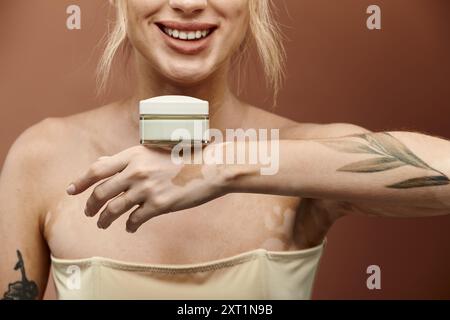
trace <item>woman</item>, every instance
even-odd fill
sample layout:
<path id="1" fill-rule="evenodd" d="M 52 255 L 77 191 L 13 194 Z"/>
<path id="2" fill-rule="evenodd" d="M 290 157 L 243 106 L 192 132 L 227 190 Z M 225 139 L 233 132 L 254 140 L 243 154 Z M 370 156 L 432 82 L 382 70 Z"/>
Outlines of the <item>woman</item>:
<path id="1" fill-rule="evenodd" d="M 42 298 L 51 263 L 59 298 L 186 298 L 273 298 L 302 299 L 309 298 L 328 230 L 338 218 L 348 214 L 368 214 L 380 216 L 427 216 L 449 214 L 450 142 L 441 139 L 411 132 L 373 133 L 356 125 L 338 123 L 326 125 L 298 123 L 261 110 L 237 99 L 230 88 L 228 78 L 232 65 L 249 43 L 256 43 L 268 80 L 276 97 L 282 78 L 283 52 L 268 0 L 116 0 L 117 21 L 100 64 L 103 87 L 115 54 L 123 49 L 134 63 L 136 90 L 131 97 L 87 112 L 64 118 L 48 118 L 25 131 L 11 147 L 3 168 L 0 184 L 2 258 L 0 284 L 8 299 Z M 142 99 L 169 94 L 194 96 L 210 101 L 211 127 L 224 131 L 228 129 L 280 129 L 279 169 L 276 175 L 260 175 L 261 164 L 224 165 L 211 163 L 176 165 L 168 152 L 139 146 L 138 103 Z M 220 151 L 227 146 L 250 148 L 250 143 L 214 143 L 203 150 L 203 154 Z M 24 271 L 22 278 L 14 268 L 18 255 Z"/>

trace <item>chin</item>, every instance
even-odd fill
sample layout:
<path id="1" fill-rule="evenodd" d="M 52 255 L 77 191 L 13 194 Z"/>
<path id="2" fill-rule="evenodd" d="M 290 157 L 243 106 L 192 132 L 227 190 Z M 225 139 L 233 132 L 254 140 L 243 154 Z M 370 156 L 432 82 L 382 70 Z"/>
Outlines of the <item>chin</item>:
<path id="1" fill-rule="evenodd" d="M 188 87 L 193 86 L 200 83 L 205 80 L 208 76 L 197 75 L 199 74 L 193 74 L 193 75 L 173 76 L 170 79 L 175 83 L 180 86 L 184 87 Z"/>
<path id="2" fill-rule="evenodd" d="M 213 72 L 211 69 L 205 69 L 205 65 L 199 66 L 197 64 L 193 65 L 185 65 L 182 67 L 173 67 L 166 73 L 166 77 L 177 83 L 185 85 L 192 85 L 200 82 L 208 78 Z"/>

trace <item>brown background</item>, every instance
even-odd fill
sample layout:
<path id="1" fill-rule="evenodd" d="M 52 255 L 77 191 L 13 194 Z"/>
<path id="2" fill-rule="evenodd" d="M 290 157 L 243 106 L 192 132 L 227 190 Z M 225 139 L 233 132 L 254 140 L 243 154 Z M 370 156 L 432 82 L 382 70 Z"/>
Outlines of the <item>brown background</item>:
<path id="1" fill-rule="evenodd" d="M 450 138 L 450 86 L 449 82 L 450 70 L 450 1 L 446 0 L 338 0 L 277 0 L 287 40 L 288 58 L 288 80 L 275 112 L 299 121 L 312 122 L 350 122 L 375 130 L 413 130 Z M 2 121 L 1 130 L 0 160 L 2 164 L 11 144 L 24 129 L 44 118 L 63 116 L 93 108 L 118 97 L 127 89 L 116 83 L 114 94 L 101 98 L 95 98 L 93 72 L 99 53 L 98 43 L 104 32 L 108 8 L 106 0 L 38 0 L 1 0 L 0 5 L 0 117 Z M 336 224 L 329 235 L 329 241 L 318 275 L 313 297 L 318 299 L 441 298 L 450 299 L 450 216 L 436 218 L 402 219 L 346 218 Z M 271 103 L 262 86 L 255 85 L 260 70 L 252 70 L 245 92 L 246 98 L 256 105 L 266 108 Z M 65 28 L 66 9 L 69 4 L 79 4 L 82 10 L 82 31 L 70 31 Z M 372 3 L 382 7 L 382 31 L 368 31 L 365 25 L 366 9 Z M 382 290 L 372 292 L 366 288 L 366 267 L 372 264 L 380 265 L 382 272 Z M 46 297 L 54 297 L 51 291 Z"/>

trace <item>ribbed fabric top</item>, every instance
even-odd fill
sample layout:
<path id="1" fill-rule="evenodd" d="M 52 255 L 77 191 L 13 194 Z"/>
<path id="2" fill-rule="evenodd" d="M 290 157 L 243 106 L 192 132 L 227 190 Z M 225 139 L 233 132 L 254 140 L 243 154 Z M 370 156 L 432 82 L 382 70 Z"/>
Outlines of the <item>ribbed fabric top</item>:
<path id="1" fill-rule="evenodd" d="M 169 265 L 133 263 L 98 257 L 82 259 L 60 259 L 52 256 L 52 271 L 59 299 L 184 299 L 188 300 L 207 299 L 310 299 L 316 272 L 326 241 L 320 245 L 309 249 L 294 251 L 269 251 L 265 249 L 258 249 L 246 252 L 230 257 L 197 264 L 173 264 Z"/>

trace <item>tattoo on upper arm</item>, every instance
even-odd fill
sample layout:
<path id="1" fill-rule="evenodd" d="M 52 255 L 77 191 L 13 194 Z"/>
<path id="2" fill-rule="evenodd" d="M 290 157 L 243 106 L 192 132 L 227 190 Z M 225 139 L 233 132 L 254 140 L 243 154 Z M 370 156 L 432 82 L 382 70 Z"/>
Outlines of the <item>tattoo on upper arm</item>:
<path id="1" fill-rule="evenodd" d="M 8 284 L 8 291 L 4 293 L 2 300 L 33 300 L 37 298 L 39 292 L 37 284 L 33 281 L 28 280 L 26 276 L 25 267 L 21 252 L 17 250 L 18 261 L 15 266 L 14 270 L 20 270 L 21 274 L 21 280 Z"/>
<path id="2" fill-rule="evenodd" d="M 372 154 L 378 156 L 369 159 L 351 163 L 338 169 L 338 171 L 346 172 L 365 173 L 372 173 L 390 170 L 404 166 L 413 166 L 419 168 L 434 171 L 437 175 L 416 177 L 386 186 L 387 188 L 403 189 L 432 186 L 450 185 L 450 179 L 443 173 L 431 167 L 417 156 L 404 144 L 389 133 L 383 132 L 378 133 L 367 133 L 348 136 L 360 139 L 362 141 L 357 141 L 349 139 L 341 139 L 320 141 L 321 143 L 340 152 L 351 153 L 355 153 Z"/>

